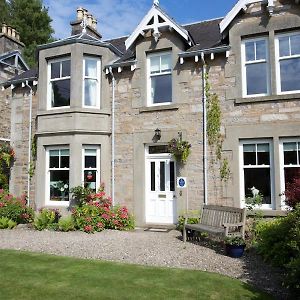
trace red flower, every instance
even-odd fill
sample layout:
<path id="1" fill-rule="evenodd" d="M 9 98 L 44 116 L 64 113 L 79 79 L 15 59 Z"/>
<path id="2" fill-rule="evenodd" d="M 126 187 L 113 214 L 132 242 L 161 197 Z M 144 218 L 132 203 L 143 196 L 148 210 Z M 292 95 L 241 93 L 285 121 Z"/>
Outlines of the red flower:
<path id="1" fill-rule="evenodd" d="M 121 219 L 128 219 L 128 214 L 126 213 L 121 213 L 120 216 Z"/>
<path id="2" fill-rule="evenodd" d="M 99 228 L 103 228 L 104 227 L 103 223 L 99 222 L 97 224 L 98 229 Z"/>
<path id="3" fill-rule="evenodd" d="M 109 220 L 110 218 L 111 217 L 107 214 L 102 214 L 102 216 L 101 217 L 106 220 Z"/>
<path id="4" fill-rule="evenodd" d="M 88 233 L 89 233 L 93 231 L 93 227 L 91 225 L 88 225 L 84 226 L 84 231 Z"/>

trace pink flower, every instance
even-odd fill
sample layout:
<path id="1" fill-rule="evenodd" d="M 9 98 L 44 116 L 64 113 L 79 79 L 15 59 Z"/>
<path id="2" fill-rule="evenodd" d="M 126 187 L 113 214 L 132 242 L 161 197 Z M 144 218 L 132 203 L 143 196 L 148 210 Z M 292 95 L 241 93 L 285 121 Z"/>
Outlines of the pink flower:
<path id="1" fill-rule="evenodd" d="M 84 231 L 88 233 L 89 233 L 93 231 L 93 227 L 91 225 L 88 225 L 84 226 Z"/>
<path id="2" fill-rule="evenodd" d="M 106 220 L 109 220 L 110 218 L 111 217 L 107 214 L 102 214 L 102 216 L 101 217 Z"/>
<path id="3" fill-rule="evenodd" d="M 1 202 L 0 203 L 0 208 L 3 207 L 5 207 L 5 203 Z"/>
<path id="4" fill-rule="evenodd" d="M 128 219 L 128 214 L 126 213 L 121 213 L 120 216 L 121 219 Z"/>
<path id="5" fill-rule="evenodd" d="M 99 228 L 103 228 L 104 227 L 103 223 L 99 222 L 97 224 L 98 229 Z"/>
<path id="6" fill-rule="evenodd" d="M 87 222 L 91 222 L 92 220 L 92 218 L 90 217 L 86 217 L 85 220 Z"/>
<path id="7" fill-rule="evenodd" d="M 0 189 L 0 194 L 3 194 L 4 192 L 4 190 L 2 189 Z"/>

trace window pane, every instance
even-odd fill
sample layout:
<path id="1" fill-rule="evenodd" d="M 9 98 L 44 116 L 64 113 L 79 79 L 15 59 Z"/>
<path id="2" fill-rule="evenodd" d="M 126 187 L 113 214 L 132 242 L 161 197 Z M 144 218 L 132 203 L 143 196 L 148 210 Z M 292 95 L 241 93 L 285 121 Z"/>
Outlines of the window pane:
<path id="1" fill-rule="evenodd" d="M 97 100 L 97 80 L 91 79 L 85 79 L 85 105 L 88 106 L 96 106 Z"/>
<path id="2" fill-rule="evenodd" d="M 70 149 L 62 149 L 61 151 L 60 149 L 60 154 L 63 156 L 69 156 L 70 151 L 68 150 Z"/>
<path id="3" fill-rule="evenodd" d="M 246 42 L 245 45 L 246 57 L 246 61 L 254 61 L 255 59 L 255 43 L 253 42 Z"/>
<path id="4" fill-rule="evenodd" d="M 97 61 L 93 59 L 85 59 L 85 76 L 96 78 L 97 78 Z"/>
<path id="5" fill-rule="evenodd" d="M 169 102 L 172 102 L 172 76 L 170 75 L 164 75 L 160 76 L 156 76 L 151 78 L 151 83 L 152 99 L 154 104 Z"/>
<path id="6" fill-rule="evenodd" d="M 85 149 L 85 155 L 89 155 L 92 156 L 92 155 L 96 156 L 97 154 L 97 150 L 95 149 Z"/>
<path id="7" fill-rule="evenodd" d="M 64 60 L 66 61 L 62 61 L 62 77 L 65 77 L 70 76 L 71 72 L 71 61 L 69 60 Z"/>
<path id="8" fill-rule="evenodd" d="M 97 166 L 96 160 L 96 156 L 85 156 L 85 168 L 96 168 Z"/>
<path id="9" fill-rule="evenodd" d="M 257 160 L 258 160 L 257 164 L 260 165 L 270 165 L 270 157 L 269 148 L 269 144 L 258 144 L 257 147 Z"/>
<path id="10" fill-rule="evenodd" d="M 285 37 L 281 37 L 277 40 L 279 40 L 279 51 L 280 57 L 287 56 L 291 55 L 290 54 L 289 41 L 289 37 L 287 36 Z"/>
<path id="11" fill-rule="evenodd" d="M 70 104 L 70 81 L 68 78 L 67 80 L 63 80 L 52 82 L 52 107 L 56 107 L 69 106 Z"/>
<path id="12" fill-rule="evenodd" d="M 284 150 L 284 164 L 287 165 L 291 164 L 296 165 L 297 165 L 297 144 L 296 142 L 292 142 L 290 143 L 285 143 L 283 144 Z"/>
<path id="13" fill-rule="evenodd" d="M 280 69 L 281 87 L 281 91 L 289 91 L 300 90 L 300 82 L 299 78 L 300 70 L 300 58 L 291 58 L 293 59 L 288 59 L 280 61 Z"/>
<path id="14" fill-rule="evenodd" d="M 175 164 L 174 162 L 170 162 L 170 191 L 175 191 Z"/>
<path id="15" fill-rule="evenodd" d="M 59 168 L 59 156 L 50 156 L 49 161 L 49 167 L 52 168 Z"/>
<path id="16" fill-rule="evenodd" d="M 284 168 L 285 182 L 285 186 L 288 183 L 293 183 L 294 180 L 300 180 L 300 168 L 296 168 L 292 167 L 294 168 Z"/>
<path id="17" fill-rule="evenodd" d="M 243 144 L 244 165 L 256 165 L 256 145 L 254 144 L 245 144 L 244 146 Z"/>
<path id="18" fill-rule="evenodd" d="M 264 40 L 260 40 L 262 41 L 257 41 L 256 44 L 256 60 L 266 59 L 266 41 Z"/>
<path id="19" fill-rule="evenodd" d="M 149 146 L 149 154 L 156 154 L 165 153 L 169 153 L 168 146 L 166 145 L 162 145 L 158 146 Z"/>
<path id="20" fill-rule="evenodd" d="M 160 71 L 160 58 L 159 56 L 155 56 L 150 58 L 150 70 L 151 74 L 159 73 Z"/>
<path id="21" fill-rule="evenodd" d="M 252 186 L 259 190 L 260 194 L 264 196 L 263 204 L 271 204 L 271 188 L 270 173 L 270 169 L 268 168 L 262 168 L 260 169 L 244 169 L 244 177 L 245 187 L 244 185 L 245 193 L 245 197 L 251 197 L 253 196 L 251 190 Z"/>
<path id="22" fill-rule="evenodd" d="M 167 55 L 162 55 L 161 58 L 161 72 L 171 71 L 172 67 L 170 66 L 172 66 L 171 59 L 171 55 L 169 54 Z"/>
<path id="23" fill-rule="evenodd" d="M 267 86 L 267 63 L 254 63 L 256 64 L 247 65 L 246 68 L 247 88 L 247 95 L 264 94 L 268 93 Z"/>
<path id="24" fill-rule="evenodd" d="M 69 156 L 61 156 L 61 163 L 60 168 L 69 168 Z"/>
<path id="25" fill-rule="evenodd" d="M 155 191 L 155 162 L 151 162 L 151 191 Z"/>
<path id="26" fill-rule="evenodd" d="M 53 156 L 59 156 L 59 150 L 50 150 L 49 153 L 50 157 Z"/>
<path id="27" fill-rule="evenodd" d="M 60 67 L 61 63 L 59 62 L 54 62 L 56 63 L 51 63 L 51 79 L 58 78 L 60 78 Z"/>
<path id="28" fill-rule="evenodd" d="M 84 186 L 93 189 L 95 192 L 96 190 L 96 186 L 97 174 L 96 170 L 85 170 L 84 173 Z"/>
<path id="29" fill-rule="evenodd" d="M 160 162 L 160 191 L 165 191 L 165 162 Z"/>
<path id="30" fill-rule="evenodd" d="M 53 201 L 69 201 L 69 171 L 50 171 L 50 200 Z"/>
<path id="31" fill-rule="evenodd" d="M 290 40 L 291 46 L 291 55 L 295 55 L 300 54 L 300 35 L 299 34 L 291 36 Z"/>

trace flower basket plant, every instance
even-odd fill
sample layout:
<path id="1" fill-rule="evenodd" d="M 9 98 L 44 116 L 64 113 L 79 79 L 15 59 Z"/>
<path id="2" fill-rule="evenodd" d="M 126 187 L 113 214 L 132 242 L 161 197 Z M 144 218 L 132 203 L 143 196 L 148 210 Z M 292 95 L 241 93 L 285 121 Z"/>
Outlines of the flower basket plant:
<path id="1" fill-rule="evenodd" d="M 226 237 L 225 240 L 225 250 L 227 255 L 234 258 L 238 258 L 242 256 L 243 256 L 244 250 L 246 245 L 245 241 L 242 237 L 236 236 L 232 236 L 230 237 Z"/>
<path id="2" fill-rule="evenodd" d="M 189 142 L 185 141 L 184 141 L 180 138 L 173 138 L 168 144 L 168 149 L 175 159 L 176 161 L 185 164 L 190 154 L 191 150 L 190 151 L 191 145 Z"/>

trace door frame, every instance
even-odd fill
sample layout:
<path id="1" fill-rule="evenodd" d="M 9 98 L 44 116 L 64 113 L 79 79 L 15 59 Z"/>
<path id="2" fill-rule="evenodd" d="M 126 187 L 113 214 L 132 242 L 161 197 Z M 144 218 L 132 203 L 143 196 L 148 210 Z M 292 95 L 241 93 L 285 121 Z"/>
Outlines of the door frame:
<path id="1" fill-rule="evenodd" d="M 176 183 L 177 169 L 176 161 L 173 157 L 171 153 L 167 153 L 149 154 L 149 147 L 152 146 L 166 146 L 167 144 L 168 143 L 156 144 L 152 143 L 150 144 L 145 144 L 144 150 L 144 188 L 144 205 L 144 219 L 146 224 L 157 224 L 155 223 L 151 223 L 147 222 L 147 203 L 149 195 L 148 194 L 149 182 L 150 184 L 149 177 L 149 168 L 147 165 L 149 159 L 169 159 L 174 162 L 175 180 Z M 171 225 L 176 223 L 177 215 L 177 203 L 176 188 L 176 184 L 175 186 L 174 195 L 175 196 L 173 199 L 174 203 L 173 208 L 173 222 L 171 223 L 162 223 L 160 224 L 167 225 Z M 159 224 L 161 223 L 156 223 Z"/>

